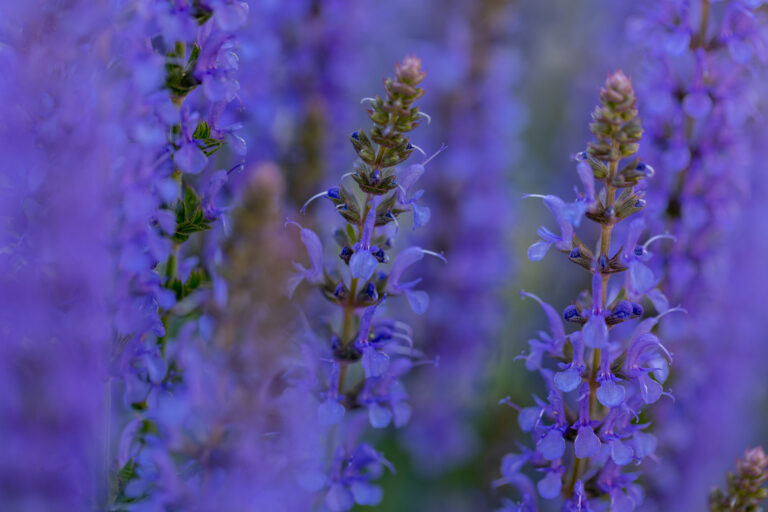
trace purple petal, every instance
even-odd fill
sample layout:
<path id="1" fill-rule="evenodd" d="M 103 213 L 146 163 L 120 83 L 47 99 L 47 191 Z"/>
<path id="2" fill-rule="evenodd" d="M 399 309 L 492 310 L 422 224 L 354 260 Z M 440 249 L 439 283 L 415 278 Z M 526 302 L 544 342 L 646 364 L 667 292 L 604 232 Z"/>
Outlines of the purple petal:
<path id="1" fill-rule="evenodd" d="M 544 478 L 537 483 L 538 491 L 542 498 L 547 499 L 553 499 L 559 496 L 562 486 L 562 479 L 558 472 L 549 471 Z"/>
<path id="2" fill-rule="evenodd" d="M 578 370 L 573 367 L 571 367 L 566 370 L 555 374 L 553 379 L 556 387 L 564 392 L 569 392 L 577 388 L 581 381 L 581 376 Z"/>
<path id="3" fill-rule="evenodd" d="M 644 294 L 651 290 L 656 285 L 656 280 L 651 269 L 644 264 L 638 261 L 633 261 L 630 267 L 630 273 L 634 289 L 640 293 Z"/>
<path id="4" fill-rule="evenodd" d="M 245 156 L 247 152 L 247 145 L 243 137 L 241 137 L 232 133 L 229 133 L 228 136 L 229 145 L 237 155 L 241 156 Z"/>
<path id="5" fill-rule="evenodd" d="M 363 351 L 363 354 L 361 363 L 367 379 L 368 378 L 381 376 L 388 368 L 390 358 L 386 353 L 380 352 L 371 346 L 367 346 Z"/>
<path id="6" fill-rule="evenodd" d="M 610 379 L 602 382 L 596 393 L 598 399 L 600 403 L 607 407 L 615 407 L 619 405 L 623 402 L 626 393 L 624 387 L 618 384 L 614 380 Z"/>
<path id="7" fill-rule="evenodd" d="M 611 502 L 611 512 L 633 512 L 635 509 L 635 503 L 633 499 L 625 494 L 619 489 L 615 489 L 610 492 Z"/>
<path id="8" fill-rule="evenodd" d="M 423 314 L 427 310 L 429 303 L 429 296 L 426 291 L 412 290 L 405 290 L 405 294 L 408 300 L 409 304 L 413 311 L 417 314 Z"/>
<path id="9" fill-rule="evenodd" d="M 541 407 L 528 407 L 521 410 L 518 414 L 518 423 L 520 427 L 523 432 L 530 432 L 538 421 L 541 414 Z"/>
<path id="10" fill-rule="evenodd" d="M 387 285 L 391 291 L 398 293 L 402 291 L 400 287 L 400 280 L 404 271 L 410 266 L 419 261 L 425 256 L 421 247 L 411 246 L 400 252 L 393 262 Z"/>
<path id="11" fill-rule="evenodd" d="M 318 408 L 318 419 L 321 425 L 328 426 L 336 424 L 342 420 L 345 413 L 345 407 L 337 401 L 329 398 L 322 403 Z"/>
<path id="12" fill-rule="evenodd" d="M 647 404 L 655 403 L 661 397 L 663 390 L 662 386 L 647 374 L 643 374 L 638 377 L 638 384 L 640 388 L 640 392 L 644 402 Z"/>
<path id="13" fill-rule="evenodd" d="M 556 344 L 565 339 L 565 330 L 561 316 L 553 307 L 542 300 L 534 294 L 521 290 L 521 296 L 528 297 L 536 300 L 544 311 L 547 318 L 550 331 L 553 339 Z"/>
<path id="14" fill-rule="evenodd" d="M 370 250 L 360 249 L 351 256 L 349 263 L 350 270 L 353 278 L 359 278 L 365 280 L 369 280 L 377 266 L 378 260 L 371 254 Z"/>
<path id="15" fill-rule="evenodd" d="M 322 489 L 325 485 L 327 478 L 325 473 L 320 467 L 312 467 L 299 471 L 296 476 L 299 485 L 305 490 L 311 492 L 316 492 Z"/>
<path id="16" fill-rule="evenodd" d="M 425 206 L 421 206 L 415 203 L 412 203 L 412 208 L 414 220 L 414 229 L 416 228 L 423 227 L 429 220 L 431 216 L 431 209 Z"/>
<path id="17" fill-rule="evenodd" d="M 544 203 L 553 214 L 560 229 L 561 233 L 561 239 L 570 245 L 573 234 L 573 225 L 569 221 L 566 214 L 566 203 L 558 197 L 553 195 L 546 195 L 543 200 Z"/>
<path id="18" fill-rule="evenodd" d="M 690 33 L 682 28 L 669 33 L 664 39 L 663 44 L 665 51 L 671 55 L 678 55 L 687 50 L 690 43 Z"/>
<path id="19" fill-rule="evenodd" d="M 590 164 L 582 160 L 577 166 L 577 172 L 584 186 L 586 198 L 588 202 L 594 201 L 596 196 L 595 191 L 594 173 Z"/>
<path id="20" fill-rule="evenodd" d="M 236 0 L 231 2 L 223 2 L 218 5 L 215 10 L 215 16 L 217 24 L 222 31 L 229 32 L 234 30 L 245 24 L 248 12 L 248 5 L 244 2 Z"/>
<path id="21" fill-rule="evenodd" d="M 559 430 L 553 428 L 541 439 L 537 443 L 537 451 L 543 455 L 546 460 L 554 460 L 561 457 L 564 453 L 566 444 L 562 434 Z"/>
<path id="22" fill-rule="evenodd" d="M 623 246 L 624 254 L 628 256 L 628 259 L 634 259 L 634 252 L 635 248 L 638 244 L 639 238 L 642 233 L 646 228 L 646 224 L 643 218 L 639 216 L 639 218 L 632 220 L 627 231 L 627 235 Z"/>
<path id="23" fill-rule="evenodd" d="M 423 174 L 425 170 L 424 166 L 420 164 L 414 164 L 404 167 L 397 175 L 397 182 L 400 188 L 398 190 L 398 200 L 402 203 L 407 203 L 407 196 L 411 188 Z"/>
<path id="24" fill-rule="evenodd" d="M 591 426 L 580 426 L 574 443 L 575 453 L 576 458 L 585 458 L 597 455 L 600 451 L 601 443 L 598 437 Z"/>
<path id="25" fill-rule="evenodd" d="M 610 442 L 611 458 L 617 465 L 622 466 L 627 464 L 632 461 L 633 451 L 631 447 L 618 439 L 615 439 Z"/>
<path id="26" fill-rule="evenodd" d="M 409 422 L 411 417 L 412 409 L 409 403 L 404 400 L 397 402 L 391 406 L 393 414 L 394 420 L 394 427 L 400 428 L 404 426 Z"/>
<path id="27" fill-rule="evenodd" d="M 728 49 L 733 60 L 741 64 L 747 64 L 751 59 L 753 54 L 752 47 L 743 40 L 735 37 L 731 37 L 728 42 Z"/>
<path id="28" fill-rule="evenodd" d="M 383 496 L 383 491 L 379 486 L 359 481 L 355 481 L 350 485 L 350 489 L 354 497 L 355 502 L 361 505 L 374 506 L 378 505 L 381 501 Z"/>
<path id="29" fill-rule="evenodd" d="M 352 493 L 347 488 L 342 485 L 337 483 L 332 485 L 331 486 L 325 498 L 325 504 L 331 512 L 344 512 L 352 509 L 354 505 L 354 499 Z"/>
<path id="30" fill-rule="evenodd" d="M 582 337 L 586 346 L 601 349 L 606 348 L 608 345 L 609 334 L 607 325 L 603 316 L 592 314 L 582 329 Z"/>
<path id="31" fill-rule="evenodd" d="M 638 458 L 642 459 L 653 454 L 657 445 L 657 440 L 655 436 L 642 432 L 635 432 L 631 441 L 634 448 L 635 453 Z"/>
<path id="32" fill-rule="evenodd" d="M 372 427 L 377 428 L 383 428 L 389 425 L 392 419 L 392 413 L 389 408 L 383 406 L 375 402 L 368 405 L 368 410 L 369 420 Z"/>
<path id="33" fill-rule="evenodd" d="M 194 143 L 185 143 L 174 155 L 174 161 L 179 170 L 185 173 L 192 174 L 197 174 L 201 172 L 207 163 L 207 158 L 201 149 Z"/>
<path id="34" fill-rule="evenodd" d="M 712 100 L 707 92 L 701 91 L 698 91 L 687 94 L 683 101 L 683 109 L 688 115 L 695 119 L 700 119 L 706 117 L 711 110 L 712 106 Z"/>
<path id="35" fill-rule="evenodd" d="M 529 260 L 534 262 L 541 261 L 545 256 L 552 244 L 553 243 L 542 241 L 538 241 L 530 246 L 528 250 L 528 256 Z"/>

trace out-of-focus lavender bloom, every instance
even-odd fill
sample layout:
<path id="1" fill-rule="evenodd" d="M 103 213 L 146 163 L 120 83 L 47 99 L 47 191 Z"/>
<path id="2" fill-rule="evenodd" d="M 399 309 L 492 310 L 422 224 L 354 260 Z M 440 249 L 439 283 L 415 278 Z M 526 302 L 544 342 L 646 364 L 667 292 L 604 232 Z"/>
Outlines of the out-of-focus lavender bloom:
<path id="1" fill-rule="evenodd" d="M 249 17 L 249 30 L 240 37 L 242 60 L 253 65 L 244 66 L 240 76 L 245 98 L 243 123 L 251 136 L 251 156 L 257 163 L 272 162 L 280 166 L 286 177 L 288 198 L 295 203 L 301 201 L 316 191 L 319 182 L 349 165 L 346 142 L 328 135 L 343 126 L 351 126 L 356 118 L 355 101 L 358 97 L 360 63 L 364 61 L 363 38 L 371 19 L 367 14 L 371 6 L 342 0 L 296 0 L 289 3 L 269 1 L 257 2 L 252 5 Z"/>
<path id="2" fill-rule="evenodd" d="M 649 332 L 658 319 L 649 318 L 637 324 L 626 340 L 618 340 L 613 327 L 644 315 L 643 307 L 637 302 L 642 295 L 626 286 L 610 287 L 610 275 L 630 270 L 621 260 L 626 248 L 622 247 L 611 254 L 614 226 L 645 207 L 642 200 L 644 180 L 653 173 L 634 156 L 642 133 L 631 82 L 621 71 L 610 75 L 600 93 L 600 103 L 594 111 L 590 128 L 597 140 L 576 156 L 585 190 L 574 202 L 568 203 L 553 196 L 540 196 L 552 212 L 564 236 L 552 245 L 592 275 L 591 293 L 585 292 L 559 316 L 552 307 L 530 293 L 522 294 L 539 302 L 548 320 L 549 330 L 532 342 L 525 367 L 542 375 L 546 388 L 546 400 L 536 399 L 536 406 L 520 410 L 518 420 L 522 431 L 531 432 L 536 450 L 508 455 L 502 465 L 502 477 L 496 484 L 511 484 L 519 489 L 523 507 L 532 500 L 527 478 L 521 471 L 524 464 L 534 465 L 542 474 L 535 486 L 539 496 L 545 499 L 562 498 L 564 510 L 611 510 L 632 511 L 642 503 L 643 491 L 635 482 L 636 475 L 622 470 L 631 463 L 639 464 L 654 453 L 656 442 L 638 418 L 644 406 L 658 401 L 662 394 L 666 366 L 659 361 L 671 357 L 657 337 Z M 600 225 L 600 236 L 594 252 L 574 233 L 583 216 Z M 567 335 L 562 318 L 582 327 Z M 643 226 L 632 223 L 630 238 L 637 238 Z M 596 195 L 592 178 L 604 186 Z M 529 258 L 538 261 L 538 251 Z"/>
<path id="3" fill-rule="evenodd" d="M 109 29 L 110 7 L 75 0 L 64 5 L 41 1 L 3 4 L 0 25 L 0 150 L 4 158 L 0 180 L 0 381 L 0 434 L 4 442 L 0 455 L 0 492 L 2 508 L 21 512 L 43 510 L 88 510 L 105 493 L 104 465 L 108 423 L 105 413 L 105 388 L 109 339 L 111 335 L 109 297 L 113 290 L 114 261 L 108 250 L 116 196 L 109 180 L 127 146 L 120 132 L 120 98 L 114 79 L 106 69 L 111 57 L 107 50 L 115 35 Z"/>
<path id="4" fill-rule="evenodd" d="M 341 270 L 328 270 L 322 262 L 323 251 L 319 236 L 301 227 L 301 236 L 309 254 L 310 268 L 297 263 L 298 274 L 290 289 L 303 279 L 319 286 L 325 297 L 342 310 L 341 328 L 331 328 L 328 341 L 320 351 L 325 362 L 316 366 L 318 370 L 297 381 L 297 386 L 316 392 L 318 421 L 325 426 L 338 424 L 346 433 L 337 440 L 326 434 L 326 441 L 334 450 L 333 460 L 302 474 L 305 489 L 323 493 L 325 507 L 333 512 L 349 510 L 356 504 L 375 505 L 381 500 L 382 490 L 372 483 L 389 463 L 369 445 L 357 441 L 358 436 L 350 426 L 361 426 L 354 409 L 366 409 L 368 423 L 375 428 L 404 425 L 410 418 L 411 410 L 400 377 L 410 370 L 421 356 L 413 347 L 409 327 L 403 323 L 383 317 L 381 311 L 387 295 L 406 295 L 414 310 L 421 313 L 426 307 L 426 292 L 413 290 L 416 281 L 404 282 L 401 275 L 426 254 L 441 256 L 416 247 L 405 248 L 394 260 L 389 274 L 379 269 L 379 265 L 387 263 L 394 233 L 389 230 L 398 224 L 398 217 L 409 210 L 418 217 L 408 192 L 416 179 L 398 181 L 405 175 L 395 167 L 406 160 L 415 149 L 406 136 L 422 119 L 414 102 L 426 92 L 419 85 L 425 77 L 419 58 L 407 56 L 395 69 L 395 78 L 384 80 L 386 96 L 372 98 L 368 114 L 374 124 L 369 133 L 359 130 L 352 133 L 350 140 L 360 159 L 351 178 L 358 190 L 354 192 L 343 183 L 310 199 L 328 198 L 348 225 L 336 231 L 335 240 L 340 248 Z M 360 381 L 352 386 L 347 381 L 356 376 Z"/>
<path id="5" fill-rule="evenodd" d="M 434 85 L 423 102 L 435 121 L 431 130 L 421 134 L 433 147 L 443 143 L 449 148 L 440 158 L 439 173 L 427 165 L 421 179 L 431 194 L 416 204 L 430 209 L 429 245 L 451 254 L 445 268 L 427 267 L 420 288 L 440 287 L 441 293 L 434 296 L 429 310 L 414 327 L 419 332 L 430 333 L 424 349 L 440 358 L 439 368 L 409 375 L 414 410 L 420 411 L 398 437 L 412 455 L 411 459 L 420 474 L 435 478 L 477 459 L 481 441 L 476 431 L 477 412 L 486 406 L 479 398 L 489 373 L 490 358 L 504 321 L 503 288 L 516 263 L 509 251 L 512 201 L 507 179 L 519 156 L 519 135 L 527 118 L 517 94 L 523 67 L 515 45 L 515 6 L 510 2 L 428 2 L 422 11 L 409 2 L 399 2 L 397 7 L 413 14 L 413 37 L 406 42 L 431 55 L 430 77 Z M 441 507 L 425 498 L 415 506 Z"/>
<path id="6" fill-rule="evenodd" d="M 660 452 L 668 454 L 664 468 L 654 480 L 660 510 L 702 510 L 709 489 L 720 480 L 724 466 L 743 448 L 743 443 L 755 435 L 754 394 L 744 391 L 754 385 L 762 371 L 759 363 L 762 334 L 745 305 L 763 296 L 754 276 L 745 271 L 757 237 L 744 232 L 746 209 L 760 164 L 752 157 L 764 125 L 759 112 L 768 37 L 765 15 L 754 1 L 714 2 L 702 0 L 690 2 L 668 1 L 654 4 L 628 21 L 629 37 L 648 55 L 638 76 L 638 87 L 646 101 L 640 106 L 646 123 L 649 159 L 664 169 L 659 188 L 648 193 L 648 219 L 657 229 L 667 229 L 678 241 L 655 249 L 663 255 L 660 289 L 652 299 L 657 310 L 663 311 L 670 302 L 684 302 L 689 315 L 678 315 L 665 325 L 664 336 L 686 370 L 673 385 L 677 402 L 663 406 L 656 417 L 661 424 Z M 708 441 L 720 432 L 729 432 L 717 444 Z M 715 426 L 710 420 L 715 410 L 720 419 Z M 723 350 L 723 339 L 730 339 L 727 352 Z M 759 229 L 756 224 L 747 229 L 752 233 Z"/>
<path id="7" fill-rule="evenodd" d="M 187 3 L 123 2 L 113 51 L 119 56 L 111 72 L 120 80 L 121 107 L 126 109 L 120 126 L 128 144 L 114 178 L 116 189 L 125 195 L 117 214 L 113 247 L 120 265 L 113 299 L 116 310 L 114 354 L 111 383 L 113 403 L 124 406 L 114 421 L 119 427 L 111 475 L 110 506 L 117 509 L 131 507 L 154 509 L 195 503 L 199 480 L 208 468 L 199 455 L 216 435 L 206 424 L 216 418 L 209 405 L 226 384 L 216 373 L 216 357 L 206 351 L 212 331 L 211 318 L 202 311 L 208 297 L 224 300 L 214 260 L 207 254 L 195 254 L 187 240 L 215 226 L 213 241 L 222 227 L 217 223 L 224 211 L 218 197 L 232 170 L 209 170 L 215 154 L 226 142 L 239 154 L 245 149 L 227 120 L 227 107 L 238 89 L 233 28 L 244 24 L 247 7 L 243 2 Z M 143 73 L 134 73 L 136 62 Z M 211 360 L 210 368 L 202 363 Z"/>

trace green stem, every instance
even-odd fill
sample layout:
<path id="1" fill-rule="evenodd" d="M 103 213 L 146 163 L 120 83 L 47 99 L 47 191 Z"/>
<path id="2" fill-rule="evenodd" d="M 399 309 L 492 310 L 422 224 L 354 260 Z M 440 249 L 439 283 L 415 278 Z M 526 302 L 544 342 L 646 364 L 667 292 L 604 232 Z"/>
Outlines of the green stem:
<path id="1" fill-rule="evenodd" d="M 594 420 L 598 412 L 598 402 L 596 398 L 596 393 L 598 388 L 597 377 L 598 371 L 601 361 L 601 350 L 596 348 L 592 350 L 590 373 L 588 382 L 590 390 L 589 399 L 589 406 L 590 418 Z M 618 160 L 610 162 L 608 175 L 605 179 L 606 200 L 605 209 L 610 210 L 614 207 L 616 190 L 612 183 L 618 169 Z M 573 495 L 575 484 L 581 475 L 586 463 L 585 459 L 574 458 L 572 469 L 567 478 L 565 494 L 568 498 Z M 596 257 L 598 262 L 603 254 L 609 260 L 612 233 L 614 225 L 613 220 L 601 226 L 601 240 L 600 253 Z M 605 309 L 607 305 L 607 286 L 611 274 L 601 273 L 602 288 L 601 309 Z M 596 265 L 594 272 L 600 272 Z M 614 148 L 618 145 L 614 140 Z"/>

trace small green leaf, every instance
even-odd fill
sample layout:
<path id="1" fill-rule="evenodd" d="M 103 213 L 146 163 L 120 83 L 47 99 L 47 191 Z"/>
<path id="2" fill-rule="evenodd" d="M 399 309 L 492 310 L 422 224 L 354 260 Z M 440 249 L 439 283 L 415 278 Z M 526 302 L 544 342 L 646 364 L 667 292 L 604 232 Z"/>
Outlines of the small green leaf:
<path id="1" fill-rule="evenodd" d="M 210 137 L 211 132 L 211 128 L 205 120 L 200 120 L 192 136 L 195 139 L 206 139 Z"/>
<path id="2" fill-rule="evenodd" d="M 348 224 L 347 224 L 346 228 L 347 234 L 351 243 L 354 244 L 356 241 L 356 236 L 355 231 L 352 225 Z"/>

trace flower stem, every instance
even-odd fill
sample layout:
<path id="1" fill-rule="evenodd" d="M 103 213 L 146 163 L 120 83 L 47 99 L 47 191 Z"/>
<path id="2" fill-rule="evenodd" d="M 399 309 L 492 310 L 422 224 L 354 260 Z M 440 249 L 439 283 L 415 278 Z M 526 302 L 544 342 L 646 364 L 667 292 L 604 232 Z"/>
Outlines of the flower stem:
<path id="1" fill-rule="evenodd" d="M 589 399 L 589 407 L 590 417 L 594 420 L 597 414 L 598 403 L 596 399 L 597 385 L 597 375 L 601 360 L 601 350 L 596 348 L 592 352 L 589 385 L 590 392 Z M 618 169 L 618 161 L 611 160 L 609 167 L 609 173 L 604 182 L 606 193 L 605 211 L 612 210 L 615 202 L 615 196 L 616 190 L 612 183 Z M 614 224 L 612 221 L 602 225 L 601 230 L 601 247 L 598 262 L 602 255 L 610 260 L 610 245 Z M 576 483 L 582 470 L 585 460 L 576 458 L 566 483 L 566 496 L 571 497 Z M 604 272 L 601 276 L 602 284 L 602 295 L 600 307 L 603 311 L 607 305 L 607 286 L 611 275 Z M 595 272 L 600 272 L 596 261 Z M 614 140 L 613 145 L 615 149 L 618 145 Z"/>

